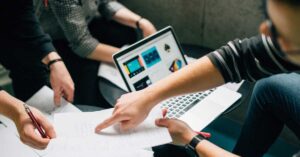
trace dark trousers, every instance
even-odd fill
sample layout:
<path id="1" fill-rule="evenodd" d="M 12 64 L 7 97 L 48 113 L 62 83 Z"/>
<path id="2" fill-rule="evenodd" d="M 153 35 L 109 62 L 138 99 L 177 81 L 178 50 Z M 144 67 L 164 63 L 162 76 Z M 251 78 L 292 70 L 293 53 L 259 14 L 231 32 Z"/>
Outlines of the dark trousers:
<path id="1" fill-rule="evenodd" d="M 280 134 L 284 126 L 285 125 L 294 132 L 299 140 L 300 136 L 300 75 L 293 73 L 291 74 L 281 74 L 277 75 L 258 81 L 254 89 L 249 108 L 246 120 L 242 128 L 241 134 L 235 147 L 233 152 L 244 157 L 256 157 L 263 156 L 274 142 Z"/>
<path id="2" fill-rule="evenodd" d="M 63 59 L 68 69 L 75 84 L 75 91 L 74 104 L 82 104 L 102 107 L 106 108 L 111 106 L 105 101 L 100 92 L 98 83 L 99 79 L 97 75 L 100 62 L 80 57 L 74 53 L 68 45 L 70 44 L 65 40 L 54 40 L 53 42 L 56 49 Z M 133 44 L 136 40 L 136 34 L 135 30 L 126 26 L 117 23 L 112 21 L 108 21 L 104 19 L 100 18 L 96 18 L 89 23 L 89 29 L 93 37 L 95 37 L 99 42 L 115 46 L 120 47 L 126 44 Z"/>

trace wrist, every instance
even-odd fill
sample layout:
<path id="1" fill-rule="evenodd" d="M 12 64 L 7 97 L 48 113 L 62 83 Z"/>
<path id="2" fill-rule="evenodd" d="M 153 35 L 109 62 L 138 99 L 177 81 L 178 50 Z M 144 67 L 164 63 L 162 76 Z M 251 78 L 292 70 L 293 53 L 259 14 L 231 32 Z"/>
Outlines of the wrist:
<path id="1" fill-rule="evenodd" d="M 20 117 L 22 117 L 25 113 L 26 115 L 24 108 L 21 106 L 23 106 L 23 102 L 15 98 L 9 94 L 5 91 L 1 91 L 0 94 L 1 99 L 1 103 L 3 107 L 3 108 L 0 109 L 2 114 L 6 116 L 15 122 L 19 121 Z"/>
<path id="2" fill-rule="evenodd" d="M 137 20 L 136 19 L 135 27 L 136 25 L 136 29 L 141 29 L 141 21 L 145 18 L 141 17 Z"/>
<path id="3" fill-rule="evenodd" d="M 184 139 L 183 144 L 185 144 L 186 145 L 190 143 L 195 136 L 197 136 L 197 133 L 196 133 L 192 131 L 192 132 L 187 133 L 184 137 L 183 135 L 183 141 Z"/>
<path id="4" fill-rule="evenodd" d="M 164 100 L 164 97 L 161 96 L 163 95 L 159 93 L 161 92 L 154 87 L 153 89 L 153 86 L 149 86 L 151 87 L 146 88 L 143 90 L 144 94 L 148 99 L 149 102 L 152 102 L 150 106 L 148 106 L 152 108 L 156 105 L 163 100 Z"/>
<path id="5" fill-rule="evenodd" d="M 149 26 L 150 23 L 151 22 L 146 19 L 142 17 L 136 22 L 137 29 L 139 29 L 143 30 Z"/>
<path id="6" fill-rule="evenodd" d="M 192 156 L 199 156 L 198 154 L 197 147 L 199 147 L 199 146 L 205 139 L 205 137 L 200 134 L 198 134 L 194 136 L 193 137 L 188 144 L 185 145 L 185 147 Z"/>
<path id="7" fill-rule="evenodd" d="M 58 59 L 62 58 L 55 52 L 50 52 L 49 54 L 42 59 L 43 64 L 48 65 L 50 61 L 57 59 Z"/>

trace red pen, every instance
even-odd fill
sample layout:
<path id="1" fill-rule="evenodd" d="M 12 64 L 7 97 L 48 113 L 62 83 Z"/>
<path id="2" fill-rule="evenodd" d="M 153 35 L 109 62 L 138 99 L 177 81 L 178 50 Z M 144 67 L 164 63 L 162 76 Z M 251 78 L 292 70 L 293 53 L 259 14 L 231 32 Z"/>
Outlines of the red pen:
<path id="1" fill-rule="evenodd" d="M 43 0 L 45 8 L 46 7 L 47 9 L 48 5 L 48 0 Z"/>
<path id="2" fill-rule="evenodd" d="M 29 116 L 33 124 L 37 129 L 43 138 L 48 138 L 48 137 L 44 131 L 41 127 L 41 126 L 37 121 L 30 109 L 28 105 L 26 104 L 24 104 L 24 107 L 26 112 Z"/>

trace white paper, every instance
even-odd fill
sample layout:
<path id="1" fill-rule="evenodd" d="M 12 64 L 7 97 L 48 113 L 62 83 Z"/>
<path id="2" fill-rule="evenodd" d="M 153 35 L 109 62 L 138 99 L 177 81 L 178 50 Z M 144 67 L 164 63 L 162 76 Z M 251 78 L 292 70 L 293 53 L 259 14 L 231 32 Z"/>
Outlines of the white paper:
<path id="1" fill-rule="evenodd" d="M 11 130 L 7 128 L 2 125 L 0 125 L 0 156 L 3 157 L 37 157 L 38 155 L 28 146 L 23 144 L 19 139 Z"/>
<path id="2" fill-rule="evenodd" d="M 71 112 L 81 112 L 78 108 L 73 105 L 65 100 L 64 98 L 61 99 L 61 103 L 60 106 L 56 106 L 54 103 L 54 95 L 53 90 L 46 86 L 43 86 L 40 90 L 33 95 L 30 99 L 26 101 L 26 105 L 27 104 L 36 108 L 41 111 L 44 115 L 48 117 L 49 120 L 53 120 L 53 117 L 54 113 Z"/>
<path id="3" fill-rule="evenodd" d="M 118 70 L 114 65 L 108 64 L 103 62 L 103 63 L 100 64 L 98 72 L 98 76 L 103 78 L 107 80 L 124 90 L 128 92 L 128 89 L 121 75 Z"/>
<path id="4" fill-rule="evenodd" d="M 153 152 L 143 151 L 139 150 L 135 150 L 129 151 L 130 150 L 124 151 L 107 151 L 103 150 L 97 151 L 79 151 L 81 152 L 75 151 L 67 151 L 61 150 L 59 151 L 54 151 L 45 156 L 46 157 L 153 157 Z"/>
<path id="5" fill-rule="evenodd" d="M 87 143 L 91 142 L 97 147 L 102 148 L 105 150 L 113 150 L 117 148 L 126 148 L 130 149 L 135 148 L 146 148 L 167 143 L 171 142 L 172 140 L 168 131 L 166 128 L 158 127 L 155 124 L 155 119 L 161 117 L 161 111 L 155 110 L 151 112 L 146 120 L 134 129 L 127 132 L 121 132 L 118 125 L 111 126 L 104 130 L 99 134 L 94 133 L 95 127 L 101 122 L 107 118 L 111 116 L 113 109 L 104 110 L 95 112 L 75 113 L 69 113 L 55 114 L 54 119 L 57 137 L 62 138 L 81 138 Z"/>
<path id="6" fill-rule="evenodd" d="M 47 117 L 50 122 L 53 122 L 53 117 L 54 113 L 69 112 L 81 112 L 80 110 L 70 103 L 68 102 L 64 99 L 61 100 L 62 103 L 59 107 L 55 106 L 53 98 L 54 95 L 52 90 L 48 87 L 44 86 L 29 99 L 26 103 L 27 104 L 36 108 L 40 111 Z M 0 115 L 0 121 L 2 121 L 7 127 L 7 129 L 14 133 L 16 138 L 19 139 L 19 134 L 15 125 L 13 121 L 6 117 L 2 115 Z M 40 156 L 45 156 L 51 149 L 51 147 L 48 147 L 44 150 L 38 150 L 33 148 L 29 148 L 34 151 Z M 1 139 L 0 143 L 2 143 Z M 22 145 L 26 146 L 25 144 Z"/>
<path id="7" fill-rule="evenodd" d="M 229 89 L 233 91 L 238 91 L 239 89 L 242 85 L 244 81 L 245 80 L 241 81 L 240 83 L 228 83 L 224 85 L 223 86 L 227 88 L 228 89 Z"/>
<path id="8" fill-rule="evenodd" d="M 141 149 L 124 149 L 116 147 L 114 150 L 108 150 L 99 145 L 96 145 L 99 143 L 95 143 L 91 140 L 87 140 L 80 138 L 58 138 L 53 140 L 52 140 L 49 145 L 53 145 L 52 148 L 53 148 L 51 152 L 45 156 L 48 157 L 100 157 L 102 156 L 105 157 L 121 157 L 119 156 L 126 157 L 150 157 L 154 156 L 152 151 L 148 151 Z"/>

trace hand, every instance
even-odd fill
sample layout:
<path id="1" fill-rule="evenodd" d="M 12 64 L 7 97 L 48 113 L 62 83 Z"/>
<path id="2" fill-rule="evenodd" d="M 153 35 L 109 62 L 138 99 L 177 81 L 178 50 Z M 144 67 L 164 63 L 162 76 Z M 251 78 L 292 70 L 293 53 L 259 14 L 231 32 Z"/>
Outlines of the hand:
<path id="1" fill-rule="evenodd" d="M 72 79 L 63 62 L 56 62 L 50 66 L 50 82 L 54 92 L 54 101 L 56 105 L 59 105 L 61 100 L 62 95 L 67 101 L 71 102 L 73 101 L 74 93 L 74 84 Z"/>
<path id="2" fill-rule="evenodd" d="M 156 31 L 156 29 L 152 23 L 148 20 L 143 18 L 144 19 L 141 19 L 139 23 L 140 25 L 140 27 L 143 33 L 143 36 L 146 37 L 151 35 L 155 33 Z"/>
<path id="3" fill-rule="evenodd" d="M 42 138 L 42 137 L 39 133 L 35 131 L 35 127 L 27 113 L 26 114 L 25 110 L 17 116 L 19 117 L 14 120 L 22 142 L 34 148 L 39 149 L 45 149 L 47 146 L 50 140 L 51 139 L 56 137 L 55 131 L 54 131 L 53 127 L 48 121 L 39 111 L 32 107 L 30 107 L 31 110 L 37 121 L 41 126 L 44 130 L 46 134 L 50 138 Z"/>
<path id="4" fill-rule="evenodd" d="M 143 121 L 147 116 L 151 110 L 153 105 L 155 105 L 154 97 L 150 93 L 143 90 L 135 92 L 134 92 L 121 96 L 121 98 L 117 100 L 112 116 L 101 123 L 95 128 L 95 132 L 98 133 L 105 128 L 106 128 L 118 122 L 120 122 L 120 130 L 125 131 L 135 127 Z"/>
<path id="5" fill-rule="evenodd" d="M 173 141 L 174 144 L 183 145 L 187 144 L 191 141 L 193 137 L 197 135 L 185 122 L 176 119 L 172 119 L 162 118 L 161 119 L 157 119 L 155 122 L 157 126 L 169 128 L 168 129 L 172 137 Z"/>

